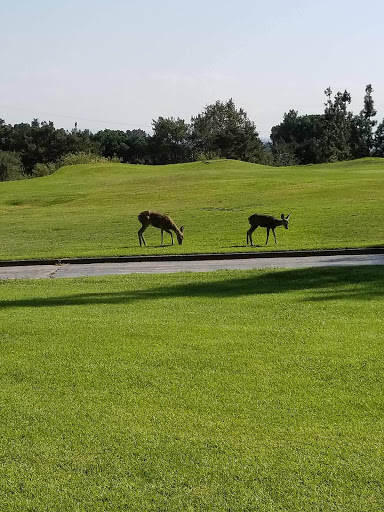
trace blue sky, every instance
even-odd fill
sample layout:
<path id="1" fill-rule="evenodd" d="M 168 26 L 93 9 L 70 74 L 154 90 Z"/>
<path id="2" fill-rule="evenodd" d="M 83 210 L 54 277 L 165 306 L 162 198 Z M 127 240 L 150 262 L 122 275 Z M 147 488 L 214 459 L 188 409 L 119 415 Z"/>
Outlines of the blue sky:
<path id="1" fill-rule="evenodd" d="M 277 0 L 273 2 L 241 0 L 235 2 L 211 0 L 187 2 L 172 0 L 157 1 L 39 0 L 0 0 L 0 55 L 2 70 L 0 84 L 0 117 L 13 124 L 37 117 L 41 120 L 52 120 L 57 127 L 71 128 L 77 120 L 79 128 L 90 128 L 93 132 L 103 128 L 124 129 L 142 128 L 150 132 L 152 119 L 159 117 L 180 117 L 188 121 L 208 104 L 233 97 L 237 107 L 243 107 L 254 122 L 263 138 L 269 136 L 271 126 L 280 122 L 285 112 L 293 108 L 304 114 L 323 112 L 324 91 L 329 85 L 334 92 L 346 89 L 352 94 L 351 109 L 357 114 L 362 107 L 365 85 L 371 82 L 379 121 L 384 118 L 384 95 L 383 36 L 384 2 L 380 0 L 368 2 L 339 0 Z"/>

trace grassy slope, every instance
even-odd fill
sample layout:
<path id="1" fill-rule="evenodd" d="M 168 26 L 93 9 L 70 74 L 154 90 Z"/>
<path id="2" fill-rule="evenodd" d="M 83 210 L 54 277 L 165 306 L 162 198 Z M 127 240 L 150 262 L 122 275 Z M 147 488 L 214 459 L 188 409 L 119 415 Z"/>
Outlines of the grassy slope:
<path id="1" fill-rule="evenodd" d="M 274 512 L 279 511 L 345 511 L 376 512 L 384 509 L 383 490 L 383 399 L 384 372 L 382 343 L 383 323 L 384 267 L 178 274 L 163 276 L 122 276 L 87 279 L 1 282 L 0 286 L 1 382 L 0 502 L 2 511 L 146 511 L 217 510 Z"/>
<path id="2" fill-rule="evenodd" d="M 268 249 L 329 248 L 381 245 L 383 241 L 382 208 L 384 193 L 384 159 L 366 159 L 358 161 L 305 167 L 273 168 L 235 161 L 221 161 L 152 167 L 117 164 L 93 164 L 63 168 L 51 176 L 27 181 L 0 183 L 0 259 L 39 257 L 56 257 L 90 255 L 112 255 L 195 252 L 222 252 L 247 250 L 245 244 L 248 216 L 255 212 L 277 215 L 292 213 L 289 231 L 277 228 L 278 247 L 271 241 Z M 181 247 L 159 247 L 160 232 L 152 228 L 148 229 L 146 236 L 149 247 L 143 250 L 138 246 L 137 231 L 140 226 L 136 214 L 145 209 L 153 209 L 171 214 L 178 225 L 185 224 L 185 244 Z M 257 230 L 253 241 L 264 249 L 266 230 Z"/>

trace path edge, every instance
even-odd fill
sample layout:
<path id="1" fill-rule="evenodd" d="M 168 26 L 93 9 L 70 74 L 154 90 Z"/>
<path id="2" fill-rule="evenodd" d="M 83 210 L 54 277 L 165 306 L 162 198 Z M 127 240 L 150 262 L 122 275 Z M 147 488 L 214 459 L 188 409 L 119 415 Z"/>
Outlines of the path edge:
<path id="1" fill-rule="evenodd" d="M 354 255 L 367 254 L 384 254 L 384 247 L 366 248 L 319 249 L 309 250 L 275 251 L 242 252 L 222 253 L 196 253 L 184 254 L 123 256 L 99 257 L 56 258 L 44 259 L 14 260 L 0 260 L 0 267 L 15 266 L 40 265 L 88 264 L 97 263 L 115 263 L 138 262 L 179 261 L 229 260 L 240 259 L 263 258 L 294 257 L 327 256 Z"/>

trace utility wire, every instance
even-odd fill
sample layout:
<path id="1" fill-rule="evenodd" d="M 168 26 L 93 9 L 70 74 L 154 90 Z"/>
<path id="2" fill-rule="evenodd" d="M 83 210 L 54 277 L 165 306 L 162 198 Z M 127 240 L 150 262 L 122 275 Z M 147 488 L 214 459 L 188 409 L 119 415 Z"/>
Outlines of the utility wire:
<path id="1" fill-rule="evenodd" d="M 38 114 L 37 117 L 38 117 L 47 115 L 48 116 L 54 116 L 76 120 L 101 123 L 108 125 L 108 124 L 112 124 L 124 126 L 139 127 L 143 127 L 152 129 L 152 126 L 136 123 L 137 124 L 129 123 L 124 123 L 124 122 L 100 120 L 85 118 L 79 116 L 59 114 L 50 112 L 40 111 L 40 116 Z M 32 113 L 34 115 L 36 115 L 36 111 L 31 110 L 23 108 L 6 105 L 0 105 L 0 109 L 6 109 L 15 110 Z"/>

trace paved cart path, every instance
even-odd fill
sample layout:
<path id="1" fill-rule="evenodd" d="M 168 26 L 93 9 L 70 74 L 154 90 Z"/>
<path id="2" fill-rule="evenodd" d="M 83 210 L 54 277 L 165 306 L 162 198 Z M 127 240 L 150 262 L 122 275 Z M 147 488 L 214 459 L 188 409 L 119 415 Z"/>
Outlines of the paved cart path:
<path id="1" fill-rule="evenodd" d="M 33 265 L 0 267 L 0 279 L 83 277 L 88 276 L 117 275 L 136 273 L 158 274 L 163 273 L 186 272 L 204 272 L 224 269 L 233 270 L 239 270 L 269 268 L 293 268 L 339 266 L 364 265 L 384 265 L 384 254 L 360 254 L 358 255 L 349 255 L 281 257 L 254 258 L 187 261 L 157 261 L 102 263 L 84 263 L 53 265 Z"/>

